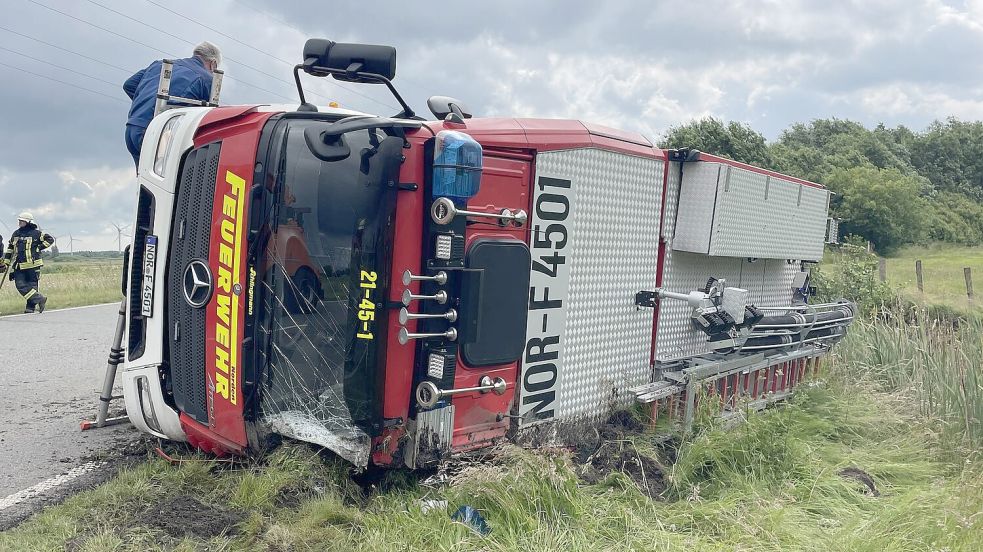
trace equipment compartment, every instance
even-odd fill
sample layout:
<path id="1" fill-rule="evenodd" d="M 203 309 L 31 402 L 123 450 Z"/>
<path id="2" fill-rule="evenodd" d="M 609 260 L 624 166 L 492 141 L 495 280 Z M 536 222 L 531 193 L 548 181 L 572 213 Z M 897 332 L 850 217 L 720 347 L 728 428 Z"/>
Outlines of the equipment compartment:
<path id="1" fill-rule="evenodd" d="M 812 183 L 747 169 L 733 163 L 698 161 L 684 165 L 673 249 L 713 256 L 774 259 L 821 260 L 829 197 L 829 191 Z"/>

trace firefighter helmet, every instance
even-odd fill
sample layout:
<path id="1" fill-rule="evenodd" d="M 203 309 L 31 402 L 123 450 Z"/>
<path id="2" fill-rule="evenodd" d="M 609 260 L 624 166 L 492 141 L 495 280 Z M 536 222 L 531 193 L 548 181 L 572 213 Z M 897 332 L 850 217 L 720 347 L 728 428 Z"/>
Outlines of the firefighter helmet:
<path id="1" fill-rule="evenodd" d="M 29 223 L 34 223 L 34 219 L 32 214 L 29 212 L 24 212 L 20 213 L 17 218 L 18 218 L 18 221 L 23 221 Z"/>

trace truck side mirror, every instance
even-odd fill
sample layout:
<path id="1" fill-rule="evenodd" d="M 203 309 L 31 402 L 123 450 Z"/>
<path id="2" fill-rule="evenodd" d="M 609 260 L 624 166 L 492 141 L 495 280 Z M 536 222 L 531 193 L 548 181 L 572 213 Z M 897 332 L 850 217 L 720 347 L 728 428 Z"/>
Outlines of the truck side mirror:
<path id="1" fill-rule="evenodd" d="M 304 136 L 308 147 L 312 154 L 323 161 L 330 162 L 340 161 L 348 158 L 351 154 L 351 150 L 344 138 L 344 134 L 326 134 L 324 127 L 309 127 L 304 130 Z"/>
<path id="2" fill-rule="evenodd" d="M 456 115 L 462 119 L 467 119 L 472 117 L 472 112 L 463 102 L 454 98 L 445 96 L 432 96 L 427 101 L 428 109 L 440 120 L 446 119 L 448 115 L 452 114 Z"/>
<path id="3" fill-rule="evenodd" d="M 378 83 L 378 79 L 365 79 L 355 76 L 355 73 L 364 73 L 383 76 L 391 81 L 395 76 L 396 68 L 396 49 L 390 46 L 364 44 L 338 43 L 324 39 L 310 39 L 305 43 L 303 54 L 304 61 L 303 66 L 304 71 L 315 76 L 326 76 L 330 73 L 335 79 L 352 82 Z"/>

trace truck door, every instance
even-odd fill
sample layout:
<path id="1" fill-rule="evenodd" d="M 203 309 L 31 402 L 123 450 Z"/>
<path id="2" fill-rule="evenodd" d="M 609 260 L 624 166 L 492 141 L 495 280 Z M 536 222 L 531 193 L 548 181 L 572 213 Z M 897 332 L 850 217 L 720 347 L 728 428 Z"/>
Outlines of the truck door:
<path id="1" fill-rule="evenodd" d="M 518 362 L 524 352 L 530 258 L 528 243 L 529 226 L 502 225 L 492 220 L 482 221 L 477 217 L 466 229 L 465 270 L 474 276 L 463 280 L 461 298 L 461 330 L 467 332 L 463 337 L 453 388 L 476 386 L 482 377 L 503 378 L 507 391 L 500 395 L 494 392 L 463 394 L 453 398 L 456 407 L 453 443 L 454 450 L 462 450 L 485 445 L 490 441 L 504 436 L 509 424 L 508 414 L 515 390 L 519 369 Z M 517 211 L 527 206 L 532 169 L 530 156 L 499 153 L 486 149 L 483 159 L 482 185 L 479 193 L 468 201 L 468 210 L 497 213 L 505 209 Z"/>

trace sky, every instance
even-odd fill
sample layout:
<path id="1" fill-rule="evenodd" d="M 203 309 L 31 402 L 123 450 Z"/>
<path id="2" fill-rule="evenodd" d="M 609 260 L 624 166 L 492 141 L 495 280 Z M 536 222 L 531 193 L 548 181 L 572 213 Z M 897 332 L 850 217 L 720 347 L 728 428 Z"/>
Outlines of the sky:
<path id="1" fill-rule="evenodd" d="M 18 212 L 30 210 L 43 228 L 58 237 L 60 249 L 89 250 L 117 249 L 116 225 L 132 225 L 137 190 L 132 162 L 124 147 L 123 132 L 129 103 L 120 86 L 129 75 L 161 57 L 189 57 L 194 44 L 206 39 L 220 46 L 225 56 L 222 104 L 298 102 L 290 68 L 300 60 L 304 40 L 312 37 L 396 46 L 398 59 L 395 85 L 414 109 L 427 115 L 426 98 L 445 94 L 462 100 L 478 116 L 573 118 L 641 132 L 655 142 L 672 126 L 707 116 L 747 123 L 773 141 L 792 123 L 832 117 L 922 130 L 933 121 L 952 116 L 966 120 L 983 120 L 983 1 L 904 0 L 820 1 L 790 0 L 669 1 L 497 0 L 493 2 L 221 0 L 0 0 L 0 235 L 9 236 Z M 315 103 L 339 102 L 341 106 L 389 116 L 399 110 L 384 88 L 307 77 L 304 84 Z"/>

